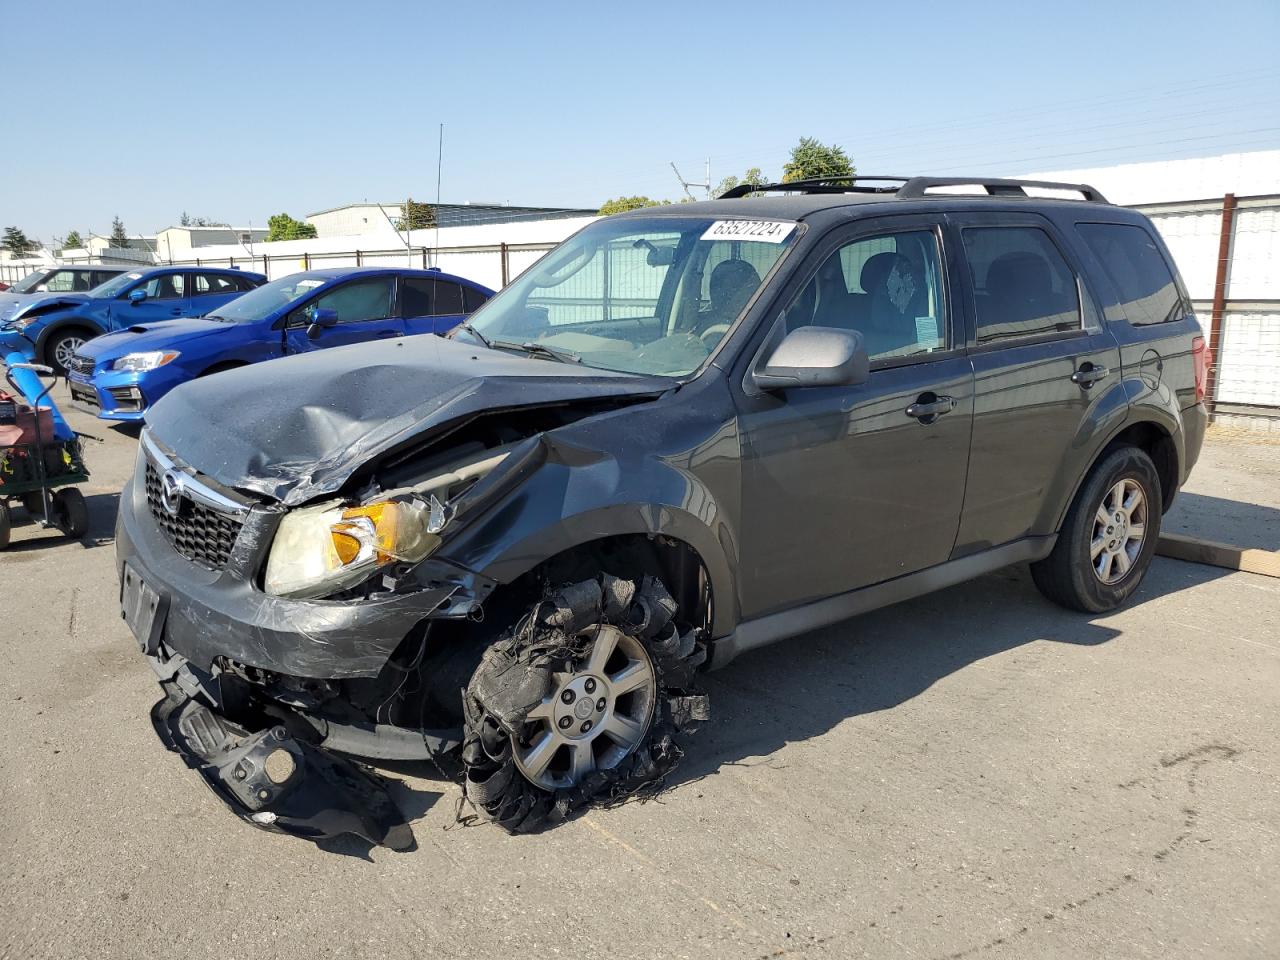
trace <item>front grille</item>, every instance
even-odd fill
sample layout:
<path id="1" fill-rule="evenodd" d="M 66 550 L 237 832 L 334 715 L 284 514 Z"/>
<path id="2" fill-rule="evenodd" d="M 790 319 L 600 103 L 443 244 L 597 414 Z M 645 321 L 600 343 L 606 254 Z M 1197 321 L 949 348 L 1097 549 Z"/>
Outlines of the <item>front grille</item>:
<path id="1" fill-rule="evenodd" d="M 184 495 L 180 497 L 180 508 L 175 516 L 164 507 L 160 475 L 149 459 L 146 464 L 145 487 L 146 497 L 151 514 L 173 547 L 181 556 L 211 569 L 221 569 L 226 565 L 233 546 L 242 526 L 242 521 L 195 502 Z"/>
<path id="2" fill-rule="evenodd" d="M 68 366 L 68 371 L 87 376 L 91 376 L 95 369 L 96 361 L 92 358 L 77 354 L 74 354 Z"/>

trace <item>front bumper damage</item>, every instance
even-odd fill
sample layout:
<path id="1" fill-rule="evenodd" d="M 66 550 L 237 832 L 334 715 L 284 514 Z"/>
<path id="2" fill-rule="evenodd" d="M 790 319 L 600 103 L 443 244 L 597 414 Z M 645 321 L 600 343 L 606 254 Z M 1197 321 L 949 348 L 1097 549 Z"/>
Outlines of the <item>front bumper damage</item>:
<path id="1" fill-rule="evenodd" d="M 152 711 L 153 727 L 167 748 L 177 753 L 238 816 L 258 828 L 318 840 L 350 834 L 393 849 L 413 849 L 413 833 L 389 792 L 391 782 L 348 756 L 422 761 L 458 747 L 461 730 L 413 729 L 368 723 L 350 716 L 336 716 L 306 699 L 306 687 L 377 676 L 411 628 L 426 618 L 463 618 L 487 589 L 461 569 L 438 563 L 431 568 L 438 576 L 432 587 L 355 602 L 289 600 L 262 595 L 238 571 L 235 554 L 224 571 L 205 570 L 177 555 L 153 524 L 145 522 L 147 507 L 139 474 L 124 490 L 115 534 L 122 613 L 165 692 Z M 295 695 L 281 695 L 267 684 L 246 682 L 245 674 L 269 676 L 291 684 Z M 257 524 L 269 525 L 275 518 L 250 514 L 238 547 L 253 540 Z"/>
<path id="2" fill-rule="evenodd" d="M 386 781 L 349 760 L 289 734 L 285 726 L 277 725 L 252 734 L 189 695 L 176 679 L 161 681 L 167 695 L 151 709 L 152 723 L 161 741 L 201 775 L 208 787 L 245 821 L 263 829 L 319 840 L 350 834 L 395 850 L 406 851 L 416 848 L 412 830 L 387 790 Z"/>

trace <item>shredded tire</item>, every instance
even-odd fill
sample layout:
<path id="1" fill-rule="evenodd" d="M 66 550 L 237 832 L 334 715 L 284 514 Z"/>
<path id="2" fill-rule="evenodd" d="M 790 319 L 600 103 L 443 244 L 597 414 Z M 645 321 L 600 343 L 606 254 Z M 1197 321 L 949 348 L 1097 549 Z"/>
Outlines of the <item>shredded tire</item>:
<path id="1" fill-rule="evenodd" d="M 592 803 L 605 804 L 660 791 L 665 777 L 684 754 L 675 739 L 709 717 L 706 696 L 693 690 L 697 668 L 707 660 L 707 648 L 699 628 L 682 628 L 675 618 L 678 607 L 661 581 L 649 576 L 637 583 L 603 574 L 599 578 L 570 584 L 549 592 L 532 610 L 488 648 L 464 693 L 464 793 L 480 820 L 490 821 L 514 833 L 529 833 L 564 821 L 572 812 Z M 594 771 L 570 788 L 548 791 L 527 780 L 513 760 L 513 740 L 521 736 L 530 712 L 555 690 L 555 674 L 570 672 L 585 659 L 592 646 L 592 629 L 607 623 L 639 640 L 650 657 L 657 680 L 657 698 L 648 732 L 634 750 L 612 769 Z"/>

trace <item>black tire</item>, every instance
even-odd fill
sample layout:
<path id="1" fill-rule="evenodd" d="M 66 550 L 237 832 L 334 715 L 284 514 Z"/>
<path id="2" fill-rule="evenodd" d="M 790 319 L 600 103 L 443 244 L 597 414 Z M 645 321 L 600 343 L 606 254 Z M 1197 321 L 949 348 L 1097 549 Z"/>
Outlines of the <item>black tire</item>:
<path id="1" fill-rule="evenodd" d="M 33 518 L 43 518 L 44 511 L 43 494 L 38 491 L 33 491 L 22 495 L 21 501 L 24 508 L 29 515 Z"/>
<path id="2" fill-rule="evenodd" d="M 692 691 L 696 669 L 708 656 L 699 629 L 681 629 L 675 619 L 676 603 L 657 579 L 646 576 L 639 584 L 607 575 L 554 590 L 490 645 L 463 694 L 465 793 L 480 819 L 494 822 L 511 832 L 526 833 L 564 820 L 572 811 L 592 801 L 619 800 L 648 788 L 654 791 L 683 754 L 674 737 L 708 718 L 706 697 Z M 551 711 L 560 711 L 569 687 L 592 679 L 591 657 L 606 634 L 635 654 L 635 663 L 652 669 L 644 690 L 648 725 L 642 728 L 633 717 L 635 742 L 624 749 L 609 731 L 614 715 L 627 719 L 621 705 L 626 694 L 613 695 L 615 677 L 601 660 L 598 670 L 603 687 L 588 686 L 576 706 L 588 709 L 553 723 Z M 519 759 L 527 755 L 533 737 L 546 737 L 565 724 L 575 742 L 563 744 L 570 765 L 584 748 L 594 757 L 583 777 L 574 768 L 561 774 L 568 782 L 555 788 L 534 782 Z M 588 736 L 589 721 L 598 724 Z"/>
<path id="3" fill-rule="evenodd" d="M 11 520 L 10 509 L 5 501 L 0 500 L 0 550 L 6 549 L 10 543 L 11 535 Z"/>
<path id="4" fill-rule="evenodd" d="M 65 377 L 67 373 L 66 365 L 57 358 L 66 351 L 74 352 L 73 345 L 75 341 L 79 341 L 81 345 L 96 336 L 94 332 L 81 328 L 72 327 L 60 329 L 51 334 L 44 347 L 45 364 L 53 368 L 57 375 Z"/>
<path id="5" fill-rule="evenodd" d="M 1124 603 L 1140 584 L 1154 554 L 1159 537 L 1162 516 L 1163 492 L 1155 465 L 1143 450 L 1132 446 L 1121 446 L 1111 450 L 1093 467 L 1068 511 L 1054 549 L 1047 559 L 1031 564 L 1031 574 L 1036 585 L 1047 598 L 1066 608 L 1089 613 L 1100 613 L 1115 609 Z M 1095 532 L 1105 541 L 1112 528 L 1102 528 L 1097 517 L 1110 494 L 1121 481 L 1128 481 L 1140 487 L 1146 507 L 1143 519 L 1144 535 L 1124 573 L 1111 572 L 1118 579 L 1108 584 L 1094 568 L 1093 545 L 1098 542 Z"/>
<path id="6" fill-rule="evenodd" d="M 74 488 L 64 488 L 53 494 L 51 511 L 56 527 L 72 540 L 81 540 L 89 531 L 89 517 L 86 503 L 80 491 Z"/>

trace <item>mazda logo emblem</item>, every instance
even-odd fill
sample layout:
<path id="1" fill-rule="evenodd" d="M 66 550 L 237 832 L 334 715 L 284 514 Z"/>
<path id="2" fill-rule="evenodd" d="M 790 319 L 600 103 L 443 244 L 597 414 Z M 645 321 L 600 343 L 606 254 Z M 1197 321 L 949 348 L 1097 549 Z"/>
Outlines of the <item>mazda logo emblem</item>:
<path id="1" fill-rule="evenodd" d="M 182 475 L 177 470 L 169 470 L 163 475 L 161 483 L 161 494 L 162 504 L 166 512 L 176 517 L 180 511 L 184 487 Z"/>

